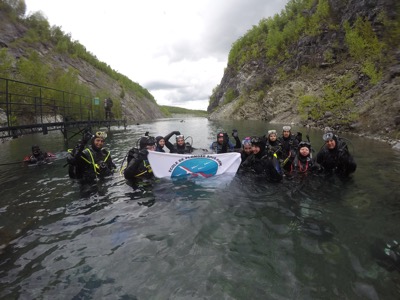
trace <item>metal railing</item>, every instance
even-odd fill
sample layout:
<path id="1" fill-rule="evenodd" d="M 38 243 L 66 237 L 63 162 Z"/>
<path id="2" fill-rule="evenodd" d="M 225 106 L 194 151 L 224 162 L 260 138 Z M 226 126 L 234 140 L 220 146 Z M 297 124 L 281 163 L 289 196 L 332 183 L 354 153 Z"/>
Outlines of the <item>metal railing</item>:
<path id="1" fill-rule="evenodd" d="M 110 126 L 112 124 L 119 125 L 122 121 L 126 128 L 126 120 L 111 120 L 111 116 L 107 119 L 104 111 L 99 99 L 47 87 L 38 85 L 0 77 L 0 138 L 9 137 L 14 137 L 29 133 L 42 132 L 44 133 L 51 130 L 62 130 L 66 137 L 66 127 L 78 127 L 86 123 Z"/>
<path id="2" fill-rule="evenodd" d="M 0 126 L 5 126 L 10 127 L 31 124 L 39 124 L 51 122 L 61 122 L 67 120 L 79 121 L 97 119 L 104 119 L 104 115 L 101 115 L 100 105 L 94 105 L 91 97 L 33 84 L 23 82 L 4 78 L 0 78 Z"/>

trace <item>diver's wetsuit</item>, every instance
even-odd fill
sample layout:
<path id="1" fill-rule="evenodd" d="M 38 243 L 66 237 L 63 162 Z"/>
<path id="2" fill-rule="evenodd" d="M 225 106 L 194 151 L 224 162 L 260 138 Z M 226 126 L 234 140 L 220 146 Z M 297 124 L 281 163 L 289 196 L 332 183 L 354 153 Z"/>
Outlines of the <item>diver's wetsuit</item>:
<path id="1" fill-rule="evenodd" d="M 33 164 L 36 163 L 46 161 L 47 158 L 51 157 L 51 155 L 49 155 L 45 152 L 41 152 L 33 154 L 29 157 L 29 161 L 28 162 Z"/>
<path id="2" fill-rule="evenodd" d="M 181 146 L 175 143 L 171 152 L 172 153 L 185 154 L 189 154 L 193 152 L 193 149 L 191 145 L 187 142 L 185 142 L 185 144 Z"/>
<path id="3" fill-rule="evenodd" d="M 261 175 L 265 175 L 268 181 L 277 182 L 282 181 L 283 175 L 280 167 L 279 162 L 276 157 L 269 158 L 265 152 L 265 143 L 260 144 L 260 150 L 257 154 L 253 153 L 248 156 L 248 157 L 241 165 L 242 170 L 250 170 L 257 174 Z"/>
<path id="4" fill-rule="evenodd" d="M 163 138 L 165 142 L 165 146 L 169 149 L 170 153 L 176 153 L 178 152 L 174 152 L 174 146 L 169 140 L 174 134 L 176 135 L 180 135 L 180 132 L 178 131 L 173 131 L 164 137 L 160 136 L 157 136 L 156 139 L 156 147 L 155 151 L 158 152 L 164 152 L 165 154 L 165 150 L 159 145 L 159 141 Z"/>
<path id="5" fill-rule="evenodd" d="M 109 151 L 103 148 L 99 149 L 94 146 L 89 146 L 80 153 L 75 156 L 73 160 L 69 160 L 70 163 L 75 166 L 74 175 L 75 178 L 79 179 L 83 182 L 87 182 L 94 181 L 98 177 L 103 177 L 111 175 L 116 167 L 112 160 L 111 156 Z"/>
<path id="6" fill-rule="evenodd" d="M 336 141 L 336 145 L 334 149 L 328 149 L 326 145 L 323 147 L 317 155 L 317 163 L 320 164 L 324 171 L 330 173 L 335 173 L 341 176 L 347 176 L 352 173 L 355 172 L 357 165 L 348 150 L 348 148 L 345 142 L 337 138 Z"/>
<path id="7" fill-rule="evenodd" d="M 284 160 L 289 156 L 293 158 L 296 156 L 296 153 L 299 141 L 298 141 L 296 136 L 292 135 L 290 135 L 290 136 L 286 138 L 287 137 L 282 136 L 278 138 L 278 142 L 279 141 L 281 145 L 282 159 Z"/>
<path id="8" fill-rule="evenodd" d="M 28 157 L 30 158 L 23 160 L 25 161 L 32 164 L 43 162 L 47 161 L 47 159 L 54 156 L 54 155 L 49 154 L 46 152 L 42 152 L 38 145 L 33 145 L 32 148 L 32 155 Z"/>
<path id="9" fill-rule="evenodd" d="M 278 158 L 278 159 L 282 159 L 283 155 L 282 149 L 282 145 L 280 141 L 278 139 L 274 141 L 270 141 L 269 139 L 266 139 L 266 144 L 265 148 L 266 152 L 266 155 L 271 158 L 276 154 Z"/>
<path id="10" fill-rule="evenodd" d="M 234 149 L 234 145 L 229 141 L 223 144 L 220 144 L 216 141 L 215 141 L 210 145 L 210 149 L 214 151 L 213 152 L 218 154 L 223 153 L 232 152 Z"/>
<path id="11" fill-rule="evenodd" d="M 140 150 L 136 148 L 132 148 L 128 154 L 128 164 L 124 172 L 124 178 L 130 181 L 133 181 L 140 178 L 146 178 L 148 179 L 154 177 L 150 164 L 147 157 L 148 151 L 145 149 Z"/>

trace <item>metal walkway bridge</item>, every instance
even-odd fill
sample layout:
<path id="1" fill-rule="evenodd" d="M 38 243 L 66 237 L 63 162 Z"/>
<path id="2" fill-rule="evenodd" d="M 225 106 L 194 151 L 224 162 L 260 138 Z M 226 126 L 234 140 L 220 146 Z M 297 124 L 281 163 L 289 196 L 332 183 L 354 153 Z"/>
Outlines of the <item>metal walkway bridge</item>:
<path id="1" fill-rule="evenodd" d="M 23 135 L 35 133 L 41 133 L 46 134 L 50 131 L 60 130 L 63 134 L 66 142 L 68 141 L 68 132 L 77 131 L 70 138 L 80 133 L 85 130 L 94 127 L 109 127 L 114 125 L 127 127 L 126 120 L 116 120 L 109 113 L 107 120 L 103 106 L 98 98 L 94 98 L 46 87 L 4 78 L 0 78 L 0 139 L 9 138 L 16 138 Z"/>

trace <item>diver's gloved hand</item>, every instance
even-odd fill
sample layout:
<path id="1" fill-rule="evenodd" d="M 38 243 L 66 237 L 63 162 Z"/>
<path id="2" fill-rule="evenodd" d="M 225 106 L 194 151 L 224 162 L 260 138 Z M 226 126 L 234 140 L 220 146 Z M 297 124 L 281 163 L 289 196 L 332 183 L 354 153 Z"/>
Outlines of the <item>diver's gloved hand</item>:
<path id="1" fill-rule="evenodd" d="M 88 132 L 86 132 L 83 136 L 81 142 L 81 144 L 86 145 L 90 140 L 93 136 L 92 133 Z"/>
<path id="2" fill-rule="evenodd" d="M 82 140 L 80 140 L 76 146 L 74 150 L 74 154 L 76 154 L 81 153 L 84 149 L 86 144 L 87 143 Z"/>
<path id="3" fill-rule="evenodd" d="M 104 161 L 99 161 L 97 164 L 97 166 L 99 174 L 104 175 L 108 175 L 106 174 L 110 173 L 107 165 Z"/>
<path id="4" fill-rule="evenodd" d="M 233 128 L 232 135 L 234 138 L 238 138 L 238 132 L 235 128 L 234 130 Z"/>
<path id="5" fill-rule="evenodd" d="M 35 157 L 31 156 L 29 161 L 32 163 L 36 163 L 38 161 Z"/>
<path id="6" fill-rule="evenodd" d="M 173 134 L 178 135 L 182 134 L 179 132 L 181 131 L 173 131 Z"/>

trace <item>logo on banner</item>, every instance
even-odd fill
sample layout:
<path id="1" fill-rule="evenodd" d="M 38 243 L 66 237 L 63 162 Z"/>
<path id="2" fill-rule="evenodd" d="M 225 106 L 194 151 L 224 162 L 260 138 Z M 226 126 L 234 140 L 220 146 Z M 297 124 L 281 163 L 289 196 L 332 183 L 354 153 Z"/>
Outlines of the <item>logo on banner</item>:
<path id="1" fill-rule="evenodd" d="M 191 176 L 195 177 L 199 176 L 207 178 L 213 176 L 217 173 L 219 164 L 214 160 L 207 158 L 192 158 L 188 159 L 181 162 L 178 162 L 176 166 L 174 166 L 171 176 L 173 177 L 184 176 Z"/>

